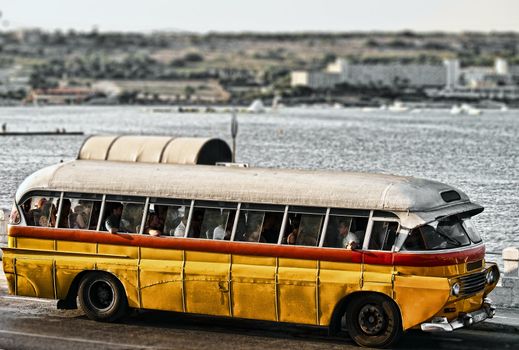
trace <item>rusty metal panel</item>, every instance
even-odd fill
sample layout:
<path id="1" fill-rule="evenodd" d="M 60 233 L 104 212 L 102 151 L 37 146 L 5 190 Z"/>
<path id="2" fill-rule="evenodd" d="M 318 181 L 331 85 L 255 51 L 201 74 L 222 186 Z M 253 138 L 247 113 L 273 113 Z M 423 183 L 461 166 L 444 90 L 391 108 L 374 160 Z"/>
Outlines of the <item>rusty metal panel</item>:
<path id="1" fill-rule="evenodd" d="M 317 312 L 318 306 L 316 285 L 318 269 L 318 262 L 309 260 L 285 259 L 280 258 L 278 264 L 278 292 L 279 320 L 282 322 L 290 322 L 306 324 L 317 324 Z"/>
<path id="2" fill-rule="evenodd" d="M 24 256 L 16 258 L 15 266 L 16 270 L 16 288 L 18 295 L 45 298 L 54 298 L 53 261 L 52 259 L 43 257 L 33 256 L 27 257 Z"/>
<path id="3" fill-rule="evenodd" d="M 319 325 L 326 326 L 330 324 L 333 311 L 338 302 L 343 298 L 351 293 L 356 292 L 360 290 L 361 268 L 361 263 L 342 263 L 321 261 L 319 275 L 319 308 L 320 312 L 319 319 Z"/>
<path id="4" fill-rule="evenodd" d="M 55 262 L 56 270 L 56 299 L 65 299 L 73 282 L 77 275 L 84 271 L 95 270 L 97 258 L 93 253 L 90 257 L 86 256 L 76 256 L 70 255 L 60 256 L 56 256 Z"/>
<path id="5" fill-rule="evenodd" d="M 177 250 L 145 248 L 141 248 L 141 258 L 139 266 L 139 284 L 141 299 L 141 307 L 151 309 L 171 311 L 183 311 L 183 251 Z"/>
<path id="6" fill-rule="evenodd" d="M 231 282 L 233 316 L 237 317 L 273 321 L 277 321 L 276 288 L 276 258 L 266 257 L 253 257 L 236 255 L 232 257 L 232 284 Z"/>
<path id="7" fill-rule="evenodd" d="M 213 315 L 230 316 L 230 309 L 229 305 L 230 299 L 229 277 L 230 267 L 230 255 L 225 254 L 194 252 L 186 252 L 184 271 L 184 289 L 185 307 L 187 312 Z"/>

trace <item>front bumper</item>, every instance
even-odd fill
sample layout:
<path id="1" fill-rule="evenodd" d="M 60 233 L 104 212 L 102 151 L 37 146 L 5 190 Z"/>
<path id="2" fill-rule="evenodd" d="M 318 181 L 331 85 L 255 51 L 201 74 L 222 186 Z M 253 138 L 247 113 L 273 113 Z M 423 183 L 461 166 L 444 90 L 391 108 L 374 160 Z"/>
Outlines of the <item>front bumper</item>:
<path id="1" fill-rule="evenodd" d="M 436 317 L 431 320 L 431 322 L 423 323 L 422 322 L 421 327 L 422 331 L 431 332 L 436 332 L 445 331 L 449 332 L 459 328 L 471 326 L 472 325 L 483 321 L 488 318 L 492 318 L 495 314 L 495 308 L 492 304 L 491 299 L 485 298 L 482 306 L 479 310 L 469 313 L 460 314 L 460 316 L 451 322 L 448 321 L 446 317 Z"/>

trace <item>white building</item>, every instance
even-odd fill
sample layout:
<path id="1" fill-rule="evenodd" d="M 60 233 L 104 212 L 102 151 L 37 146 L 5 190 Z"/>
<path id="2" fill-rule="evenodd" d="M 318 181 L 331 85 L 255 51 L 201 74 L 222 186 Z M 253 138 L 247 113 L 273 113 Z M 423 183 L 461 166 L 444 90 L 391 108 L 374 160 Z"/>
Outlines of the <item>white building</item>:
<path id="1" fill-rule="evenodd" d="M 446 82 L 446 86 L 444 86 L 448 89 L 451 89 L 455 87 L 459 84 L 460 70 L 460 64 L 459 60 L 455 59 L 444 60 L 444 64 L 446 68 L 446 75 L 447 73 Z"/>
<path id="2" fill-rule="evenodd" d="M 335 62 L 329 64 L 325 71 L 294 71 L 291 75 L 291 86 L 305 86 L 316 89 L 321 88 L 330 88 L 340 83 L 346 83 L 351 85 L 387 87 L 444 87 L 447 83 L 447 67 L 443 65 L 419 64 L 351 64 L 347 60 L 338 58 Z M 459 76 L 455 67 L 459 67 L 459 63 L 453 65 L 452 72 L 453 77 Z"/>
<path id="3" fill-rule="evenodd" d="M 495 74 L 500 75 L 509 75 L 509 71 L 508 62 L 504 59 L 500 58 L 496 58 L 498 59 L 495 59 L 494 70 L 495 68 Z"/>

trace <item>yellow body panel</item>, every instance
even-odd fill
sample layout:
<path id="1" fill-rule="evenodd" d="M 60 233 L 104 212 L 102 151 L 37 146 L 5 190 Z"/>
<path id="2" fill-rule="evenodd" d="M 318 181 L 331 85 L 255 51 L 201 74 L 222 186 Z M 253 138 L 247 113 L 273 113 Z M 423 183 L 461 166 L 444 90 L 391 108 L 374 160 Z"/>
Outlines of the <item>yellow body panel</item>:
<path id="1" fill-rule="evenodd" d="M 319 325 L 326 325 L 330 324 L 333 311 L 338 301 L 353 292 L 360 290 L 361 276 L 361 264 L 354 263 L 320 262 L 319 281 L 319 308 L 320 312 Z"/>
<path id="2" fill-rule="evenodd" d="M 317 295 L 318 262 L 310 260 L 286 259 L 280 258 L 278 261 L 278 293 L 279 321 L 308 324 L 318 324 L 317 313 L 318 308 Z"/>
<path id="3" fill-rule="evenodd" d="M 12 253 L 7 251 L 3 251 L 2 263 L 3 267 L 4 274 L 5 274 L 8 287 L 9 294 L 13 295 L 17 294 L 15 289 L 16 287 L 15 262 Z"/>
<path id="4" fill-rule="evenodd" d="M 81 272 L 95 269 L 97 259 L 95 255 L 87 256 L 78 256 L 64 255 L 62 256 L 58 255 L 55 260 L 56 272 L 55 278 L 56 282 L 56 299 L 65 299 L 74 280 Z"/>
<path id="5" fill-rule="evenodd" d="M 445 278 L 421 276 L 417 275 L 396 275 L 394 278 L 394 298 L 398 305 L 401 311 L 404 330 L 410 328 L 434 316 L 438 311 L 442 309 L 449 298 L 450 292 L 450 286 L 448 280 Z"/>
<path id="6" fill-rule="evenodd" d="M 184 311 L 183 300 L 183 251 L 163 249 L 141 248 L 141 258 L 139 266 L 139 274 L 141 307 L 151 309 L 175 311 Z"/>
<path id="7" fill-rule="evenodd" d="M 236 255 L 232 257 L 232 270 L 231 274 L 232 278 L 231 287 L 233 316 L 238 317 L 274 321 L 278 319 L 277 302 L 276 275 L 277 263 L 277 259 L 269 257 L 252 257 Z"/>
<path id="8" fill-rule="evenodd" d="M 39 256 L 32 256 L 30 257 L 17 257 L 15 261 L 16 267 L 16 290 L 19 295 L 44 298 L 54 298 L 54 268 L 52 259 Z"/>
<path id="9" fill-rule="evenodd" d="M 95 243 L 76 242 L 64 241 L 57 241 L 56 244 L 56 251 L 61 252 L 68 252 L 85 253 L 96 254 L 97 244 Z"/>
<path id="10" fill-rule="evenodd" d="M 230 316 L 230 290 L 229 285 L 230 275 L 230 255 L 226 254 L 195 252 L 189 251 L 185 253 L 184 274 L 184 298 L 185 312 L 225 316 Z"/>
<path id="11" fill-rule="evenodd" d="M 53 240 L 42 239 L 26 238 L 17 238 L 16 245 L 17 248 L 22 249 L 48 250 L 54 250 L 55 248 L 55 241 Z"/>

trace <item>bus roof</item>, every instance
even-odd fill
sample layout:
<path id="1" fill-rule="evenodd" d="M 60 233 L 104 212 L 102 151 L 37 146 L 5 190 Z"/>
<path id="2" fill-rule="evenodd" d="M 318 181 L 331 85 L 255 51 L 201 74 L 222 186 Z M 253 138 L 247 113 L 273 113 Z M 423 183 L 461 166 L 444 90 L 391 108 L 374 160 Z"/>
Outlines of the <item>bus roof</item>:
<path id="1" fill-rule="evenodd" d="M 403 227 L 410 227 L 450 212 L 455 213 L 469 211 L 481 212 L 483 208 L 470 202 L 466 194 L 451 186 L 439 182 L 417 178 L 391 175 L 333 171 L 266 168 L 241 168 L 218 166 L 136 163 L 84 160 L 76 160 L 51 166 L 40 170 L 29 176 L 19 187 L 16 196 L 17 203 L 26 192 L 33 190 L 48 190 L 89 193 L 130 195 L 140 196 L 273 204 L 391 211 L 402 217 L 411 213 L 421 213 L 421 219 L 408 217 L 409 225 Z M 459 195 L 459 199 L 447 203 L 440 194 L 446 191 L 456 191 Z"/>

